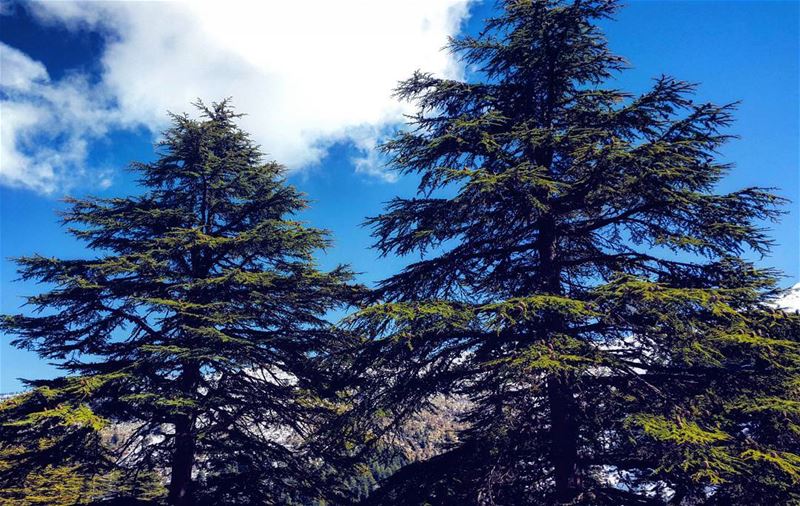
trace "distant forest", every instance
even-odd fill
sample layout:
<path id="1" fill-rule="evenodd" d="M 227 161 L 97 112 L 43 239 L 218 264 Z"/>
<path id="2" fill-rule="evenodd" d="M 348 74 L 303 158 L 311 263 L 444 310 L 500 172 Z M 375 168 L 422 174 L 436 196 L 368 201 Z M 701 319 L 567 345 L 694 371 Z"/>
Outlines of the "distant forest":
<path id="1" fill-rule="evenodd" d="M 347 264 L 323 271 L 314 260 L 335 238 L 297 217 L 310 200 L 286 182 L 284 166 L 267 158 L 239 124 L 232 100 L 194 104 L 193 114 L 173 114 L 152 162 L 132 164 L 141 192 L 127 197 L 69 199 L 61 220 L 94 253 L 91 258 L 24 257 L 16 259 L 21 279 L 44 283 L 21 314 L 2 316 L 0 328 L 20 348 L 32 350 L 64 371 L 56 380 L 27 380 L 25 391 L 0 401 L 0 505 L 143 504 L 192 505 L 800 505 L 800 315 L 778 308 L 780 273 L 747 260 L 769 252 L 772 242 L 765 224 L 778 219 L 786 202 L 769 189 L 753 187 L 719 194 L 718 184 L 732 168 L 717 153 L 729 138 L 736 105 L 697 102 L 694 84 L 661 75 L 643 95 L 616 89 L 610 83 L 628 64 L 610 51 L 598 24 L 620 8 L 614 0 L 504 0 L 479 34 L 452 39 L 447 48 L 473 70 L 467 80 L 450 80 L 420 71 L 398 85 L 395 95 L 417 107 L 407 124 L 380 147 L 390 169 L 419 182 L 415 198 L 395 198 L 366 219 L 379 254 L 405 256 L 415 261 L 371 288 L 360 284 Z"/>

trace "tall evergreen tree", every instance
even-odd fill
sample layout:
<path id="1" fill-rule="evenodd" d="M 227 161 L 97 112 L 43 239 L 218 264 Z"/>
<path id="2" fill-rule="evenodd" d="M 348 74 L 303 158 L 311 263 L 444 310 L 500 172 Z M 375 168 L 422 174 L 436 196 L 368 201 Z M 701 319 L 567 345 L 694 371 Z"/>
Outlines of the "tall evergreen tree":
<path id="1" fill-rule="evenodd" d="M 375 430 L 384 430 L 421 407 L 436 392 L 464 396 L 474 402 L 459 444 L 432 460 L 408 466 L 379 488 L 371 501 L 384 504 L 578 504 L 782 504 L 800 499 L 800 324 L 797 317 L 772 309 L 777 273 L 754 266 L 744 254 L 767 254 L 771 243 L 760 223 L 777 218 L 782 199 L 759 187 L 718 195 L 715 186 L 731 167 L 719 161 L 717 151 L 727 140 L 734 106 L 693 102 L 694 85 L 660 76 L 649 91 L 637 97 L 604 84 L 626 64 L 610 51 L 596 21 L 611 17 L 618 5 L 612 0 L 506 0 L 479 36 L 453 39 L 449 46 L 476 74 L 472 81 L 449 80 L 418 72 L 398 87 L 398 95 L 419 105 L 406 130 L 384 145 L 396 171 L 421 176 L 417 198 L 391 200 L 383 214 L 369 220 L 382 254 L 421 254 L 423 258 L 380 284 L 375 303 L 352 318 L 355 326 L 374 338 L 365 346 L 364 406 L 379 407 Z"/>
<path id="2" fill-rule="evenodd" d="M 44 410 L 26 410 L 25 419 L 53 419 L 53 406 L 63 415 L 58 425 L 85 429 L 101 419 L 129 425 L 132 434 L 118 445 L 118 465 L 130 469 L 162 469 L 169 473 L 168 503 L 182 506 L 200 501 L 216 504 L 281 504 L 323 496 L 326 483 L 319 473 L 324 449 L 310 443 L 307 438 L 334 408 L 331 370 L 320 363 L 347 343 L 325 318 L 326 312 L 350 303 L 356 291 L 344 266 L 325 273 L 316 268 L 312 254 L 330 244 L 326 232 L 308 227 L 292 217 L 307 205 L 302 195 L 284 182 L 282 166 L 265 160 L 257 145 L 235 123 L 237 116 L 225 100 L 208 108 L 199 102 L 200 119 L 174 114 L 154 162 L 132 165 L 146 191 L 139 197 L 69 200 L 70 208 L 63 214 L 72 234 L 100 253 L 95 259 L 71 260 L 35 256 L 18 259 L 21 277 L 51 284 L 53 289 L 27 299 L 39 314 L 5 317 L 3 329 L 17 336 L 15 344 L 56 362 L 70 374 L 62 380 L 33 382 L 32 396 L 45 401 Z M 18 429 L 13 438 L 27 435 L 25 424 L 11 424 Z M 29 451 L 20 453 L 18 464 L 31 463 Z"/>

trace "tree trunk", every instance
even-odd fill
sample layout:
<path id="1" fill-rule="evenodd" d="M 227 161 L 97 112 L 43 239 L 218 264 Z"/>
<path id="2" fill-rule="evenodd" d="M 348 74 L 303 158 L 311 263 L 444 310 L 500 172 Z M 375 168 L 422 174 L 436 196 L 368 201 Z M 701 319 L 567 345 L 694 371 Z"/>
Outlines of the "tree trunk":
<path id="1" fill-rule="evenodd" d="M 171 473 L 169 488 L 168 503 L 174 506 L 190 506 L 194 504 L 194 497 L 192 489 L 192 472 L 195 456 L 195 449 L 196 443 L 194 431 L 194 414 L 181 413 L 175 416 L 174 422 L 175 430 L 174 449 L 172 458 Z M 182 392 L 188 395 L 192 394 L 196 388 L 199 378 L 199 370 L 196 364 L 186 364 L 179 382 Z"/>
<path id="2" fill-rule="evenodd" d="M 568 372 L 558 372 L 550 375 L 546 381 L 548 401 L 550 412 L 550 446 L 551 460 L 554 471 L 555 499 L 560 504 L 570 503 L 580 491 L 581 483 L 578 467 L 578 430 L 576 416 L 576 405 L 573 393 L 574 375 Z M 540 289 L 546 293 L 562 296 L 561 274 L 556 261 L 556 223 L 553 215 L 545 215 L 540 220 L 538 244 L 538 253 L 540 257 Z M 550 313 L 543 317 L 542 336 L 546 342 L 564 330 L 564 321 L 560 314 Z"/>
<path id="3" fill-rule="evenodd" d="M 550 426 L 551 458 L 554 469 L 555 497 L 558 503 L 570 503 L 580 491 L 581 482 L 578 470 L 577 433 L 577 424 L 575 418 L 575 402 L 572 392 L 571 385 L 574 379 L 570 373 L 552 374 L 547 381 L 548 398 L 550 409 Z"/>
<path id="4" fill-rule="evenodd" d="M 185 415 L 180 415 L 175 422 L 175 445 L 172 462 L 171 479 L 169 486 L 169 496 L 168 501 L 170 505 L 179 506 L 188 506 L 193 504 L 193 495 L 191 490 L 193 461 L 194 461 L 195 443 L 191 418 Z"/>

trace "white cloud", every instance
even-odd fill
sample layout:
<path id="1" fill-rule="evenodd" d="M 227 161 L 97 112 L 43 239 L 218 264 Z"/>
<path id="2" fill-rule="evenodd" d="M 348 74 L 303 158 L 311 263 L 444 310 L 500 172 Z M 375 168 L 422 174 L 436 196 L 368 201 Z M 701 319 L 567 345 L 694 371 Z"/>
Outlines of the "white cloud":
<path id="1" fill-rule="evenodd" d="M 101 83 L 91 87 L 79 79 L 50 83 L 42 66 L 17 52 L 9 52 L 18 62 L 13 78 L 35 89 L 14 99 L 12 108 L 3 103 L 3 132 L 2 177 L 46 192 L 57 188 L 65 170 L 55 165 L 50 154 L 40 173 L 20 169 L 20 158 L 41 157 L 23 149 L 25 138 L 49 128 L 55 115 L 61 128 L 70 129 L 86 119 L 73 108 L 82 105 L 81 114 L 99 122 L 94 128 L 80 126 L 71 140 L 77 156 L 79 141 L 87 142 L 111 128 L 145 125 L 156 133 L 166 125 L 166 111 L 185 112 L 197 97 L 212 102 L 232 95 L 236 108 L 248 114 L 241 122 L 270 156 L 296 170 L 319 161 L 332 142 L 349 139 L 363 153 L 353 161 L 356 171 L 392 180 L 383 170 L 373 148 L 381 134 L 401 121 L 410 108 L 391 97 L 394 86 L 418 68 L 448 77 L 460 77 L 461 67 L 443 48 L 448 36 L 455 35 L 467 13 L 467 0 L 321 1 L 295 2 L 86 2 L 38 2 L 29 4 L 41 21 L 66 26 L 72 30 L 97 29 L 108 35 L 102 59 Z M 70 97 L 71 104 L 52 112 L 46 107 L 56 95 Z M 39 115 L 22 122 L 16 109 L 24 105 L 35 108 Z M 18 119 L 6 128 L 6 111 Z M 6 159 L 13 164 L 7 172 Z"/>
<path id="2" fill-rule="evenodd" d="M 88 141 L 106 133 L 109 127 L 118 122 L 118 114 L 107 106 L 110 102 L 101 87 L 91 86 L 82 76 L 74 75 L 53 83 L 43 64 L 32 59 L 23 53 L 0 42 L 0 86 L 4 95 L 0 103 L 0 183 L 17 187 L 26 187 L 46 194 L 69 187 L 75 180 L 89 178 L 88 183 L 93 183 L 94 176 L 84 170 Z"/>
<path id="3" fill-rule="evenodd" d="M 387 182 L 394 182 L 399 178 L 395 172 L 385 170 L 384 161 L 378 149 L 378 142 L 388 134 L 377 127 L 363 127 L 349 130 L 347 134 L 353 144 L 361 154 L 352 158 L 351 161 L 356 172 L 377 178 Z"/>
<path id="4" fill-rule="evenodd" d="M 30 91 L 35 84 L 48 81 L 49 77 L 44 65 L 31 59 L 22 52 L 4 44 L 0 43 L 0 75 L 0 86 L 12 90 L 26 92 Z"/>

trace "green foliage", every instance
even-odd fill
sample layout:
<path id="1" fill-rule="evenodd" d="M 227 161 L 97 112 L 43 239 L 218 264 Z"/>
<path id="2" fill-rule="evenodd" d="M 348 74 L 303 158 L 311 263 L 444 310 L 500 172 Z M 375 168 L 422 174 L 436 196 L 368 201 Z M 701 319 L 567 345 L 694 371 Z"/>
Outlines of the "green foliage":
<path id="1" fill-rule="evenodd" d="M 763 223 L 777 219 L 784 201 L 766 189 L 748 188 L 720 195 L 715 188 L 732 167 L 716 156 L 728 138 L 735 106 L 695 102 L 695 85 L 661 75 L 639 96 L 606 85 L 627 64 L 609 50 L 597 23 L 617 11 L 616 1 L 506 0 L 478 36 L 451 40 L 450 49 L 475 71 L 471 81 L 446 80 L 419 71 L 398 86 L 397 95 L 418 105 L 406 128 L 383 146 L 397 172 L 420 176 L 417 197 L 392 199 L 382 214 L 369 219 L 381 254 L 421 254 L 421 259 L 381 283 L 371 305 L 350 318 L 351 327 L 369 336 L 357 366 L 366 373 L 355 411 L 366 428 L 369 412 L 378 413 L 370 430 L 379 435 L 422 408 L 436 394 L 460 394 L 474 401 L 458 446 L 426 465 L 411 465 L 389 480 L 373 497 L 375 504 L 495 504 L 778 504 L 799 500 L 793 470 L 799 453 L 800 317 L 773 309 L 777 272 L 757 268 L 744 256 L 768 253 L 771 243 Z"/>
<path id="2" fill-rule="evenodd" d="M 70 506 L 80 504 L 90 504 L 118 496 L 138 498 L 143 501 L 158 499 L 164 495 L 164 491 L 156 475 L 150 475 L 145 483 L 129 484 L 121 471 L 113 471 L 108 473 L 87 475 L 79 466 L 55 466 L 49 465 L 40 472 L 30 474 L 19 486 L 0 490 L 0 506 Z"/>
<path id="3" fill-rule="evenodd" d="M 156 161 L 131 165 L 143 188 L 142 195 L 113 198 L 69 199 L 63 218 L 71 233 L 99 253 L 95 258 L 73 260 L 35 256 L 17 259 L 21 278 L 51 284 L 51 289 L 27 299 L 32 312 L 4 317 L 2 329 L 15 337 L 13 343 L 59 364 L 68 374 L 55 382 L 34 382 L 36 396 L 48 400 L 46 410 L 7 411 L 6 429 L 25 439 L 43 427 L 67 426 L 93 440 L 111 472 L 156 471 L 169 478 L 170 504 L 185 504 L 198 500 L 229 504 L 306 499 L 336 493 L 327 461 L 329 445 L 311 437 L 341 409 L 337 393 L 340 376 L 330 357 L 351 345 L 350 338 L 327 322 L 324 314 L 352 303 L 361 290 L 349 284 L 352 274 L 344 265 L 327 272 L 316 269 L 314 252 L 331 244 L 326 232 L 306 226 L 295 216 L 307 206 L 304 197 L 283 180 L 284 168 L 266 160 L 247 134 L 236 125 L 237 115 L 225 100 L 209 107 L 198 102 L 199 119 L 172 114 L 172 127 L 163 134 Z M 78 449 L 59 443 L 59 453 L 18 463 L 19 472 L 27 465 L 47 463 L 53 467 L 26 476 L 41 479 L 74 472 L 69 457 Z M 116 451 L 102 450 L 97 434 L 107 423 L 132 427 Z M 80 473 L 74 489 L 86 486 Z"/>
<path id="4" fill-rule="evenodd" d="M 120 497 L 137 498 L 144 500 L 157 499 L 164 495 L 161 477 L 151 471 L 134 472 L 114 465 L 112 449 L 103 443 L 103 433 L 108 425 L 85 404 L 72 405 L 72 395 L 77 391 L 87 394 L 107 378 L 82 381 L 70 378 L 50 382 L 30 392 L 7 399 L 0 406 L 0 504 L 8 506 L 89 504 L 98 501 Z"/>
<path id="5" fill-rule="evenodd" d="M 98 255 L 92 259 L 18 258 L 20 277 L 50 287 L 28 299 L 29 312 L 2 317 L 0 329 L 66 372 L 60 379 L 30 382 L 29 392 L 0 404 L 0 500 L 4 504 L 75 504 L 136 498 L 179 504 L 339 504 L 357 496 L 372 504 L 798 504 L 800 486 L 800 317 L 773 308 L 778 272 L 757 268 L 746 257 L 768 253 L 772 244 L 764 224 L 778 218 L 783 200 L 766 189 L 752 187 L 720 195 L 716 189 L 732 166 L 717 159 L 733 118 L 734 106 L 695 102 L 695 86 L 663 75 L 640 96 L 607 85 L 627 64 L 609 50 L 598 24 L 617 12 L 614 0 L 504 0 L 478 36 L 453 39 L 448 48 L 473 69 L 471 81 L 445 80 L 420 71 L 399 85 L 397 95 L 418 105 L 408 126 L 382 147 L 397 172 L 420 177 L 417 197 L 391 200 L 382 214 L 369 219 L 380 253 L 422 257 L 379 285 L 366 305 L 337 329 L 325 314 L 364 300 L 347 267 L 319 271 L 313 255 L 331 244 L 328 235 L 296 219 L 307 203 L 240 128 L 230 104 L 197 105 L 201 118 L 174 114 L 153 162 L 132 164 L 143 193 L 130 197 L 70 199 L 62 221 Z M 457 418 L 458 432 L 422 462 L 396 453 L 391 440 L 441 397 L 467 400 Z"/>

